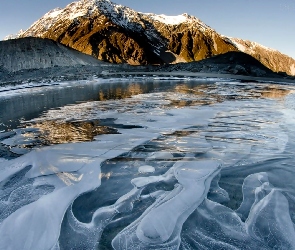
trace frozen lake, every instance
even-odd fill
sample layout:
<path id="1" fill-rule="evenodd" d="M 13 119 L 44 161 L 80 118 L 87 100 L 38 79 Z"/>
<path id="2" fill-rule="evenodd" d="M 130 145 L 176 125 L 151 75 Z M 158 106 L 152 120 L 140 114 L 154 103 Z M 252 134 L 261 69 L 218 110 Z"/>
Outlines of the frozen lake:
<path id="1" fill-rule="evenodd" d="M 208 249 L 295 249 L 295 97 L 295 86 L 219 79 L 185 79 L 149 77 L 151 78 L 97 79 L 90 81 L 31 84 L 0 88 L 0 249 L 55 249 Z"/>

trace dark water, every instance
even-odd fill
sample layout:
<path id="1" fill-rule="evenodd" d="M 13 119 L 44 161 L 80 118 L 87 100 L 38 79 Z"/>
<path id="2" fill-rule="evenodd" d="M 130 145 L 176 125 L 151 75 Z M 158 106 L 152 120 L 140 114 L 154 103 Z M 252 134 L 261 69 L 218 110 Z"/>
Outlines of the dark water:
<path id="1" fill-rule="evenodd" d="M 22 130 L 20 133 L 32 134 L 31 137 L 39 137 L 34 142 L 33 138 L 28 144 L 21 145 L 26 148 L 31 148 L 35 146 L 56 144 L 70 142 L 76 142 L 89 141 L 93 140 L 94 136 L 101 134 L 116 133 L 118 128 L 135 128 L 136 126 L 130 126 L 121 124 L 115 124 L 113 119 L 100 120 L 96 119 L 78 121 L 74 119 L 61 122 L 57 122 L 56 119 L 43 120 L 41 123 L 35 122 L 27 122 L 40 117 L 49 110 L 53 109 L 59 113 L 59 107 L 86 102 L 93 102 L 111 100 L 119 100 L 129 98 L 136 95 L 156 92 L 173 91 L 177 90 L 185 93 L 189 93 L 197 91 L 207 85 L 209 81 L 202 81 L 188 82 L 179 80 L 167 81 L 152 81 L 132 80 L 128 81 L 119 81 L 98 82 L 96 81 L 63 83 L 59 85 L 37 87 L 35 88 L 24 88 L 13 91 L 2 91 L 0 98 L 0 131 L 2 131 L 0 138 L 6 138 L 7 132 L 12 131 L 18 128 L 27 128 L 27 130 Z M 211 102 L 210 98 L 198 101 L 175 100 L 172 104 L 176 106 L 185 106 L 195 104 L 199 102 L 205 104 Z M 0 143 L 0 157 L 9 158 L 16 156 L 13 152 L 8 151 Z M 17 154 L 24 152 L 17 150 Z M 42 132 L 36 134 L 36 130 Z"/>
<path id="2" fill-rule="evenodd" d="M 66 105 L 89 101 L 97 101 L 113 99 L 120 99 L 129 97 L 138 94 L 151 92 L 159 87 L 159 83 L 154 83 L 150 82 L 141 84 L 135 81 L 129 82 L 109 82 L 105 83 L 89 82 L 76 82 L 60 85 L 55 85 L 51 87 L 44 87 L 36 88 L 30 91 L 30 89 L 24 89 L 15 94 L 11 93 L 12 91 L 3 92 L 0 98 L 0 130 L 9 130 L 17 128 L 22 121 L 30 120 L 39 116 L 45 111 L 53 108 L 57 108 Z M 171 84 L 165 82 L 168 86 Z"/>
<path id="3" fill-rule="evenodd" d="M 54 85 L 51 87 L 45 87 L 35 88 L 31 90 L 26 88 L 16 91 L 3 91 L 0 97 L 0 131 L 7 131 L 18 128 L 23 121 L 28 121 L 38 117 L 48 110 L 53 109 L 67 105 L 83 102 L 96 101 L 102 101 L 114 99 L 123 99 L 135 95 L 147 93 L 168 91 L 184 93 L 184 94 L 205 95 L 207 90 L 213 90 L 217 87 L 215 85 L 211 86 L 215 81 L 197 80 L 199 81 L 183 81 L 179 80 L 167 81 L 142 81 L 131 80 L 122 82 L 113 82 L 99 83 L 94 81 L 90 82 L 73 82 L 61 85 Z M 213 102 L 220 101 L 227 99 L 239 99 L 247 97 L 246 95 L 250 93 L 250 98 L 273 96 L 276 98 L 284 97 L 290 91 L 283 88 L 278 87 L 279 85 L 270 86 L 266 84 L 261 86 L 241 84 L 240 91 L 244 91 L 243 95 L 239 97 L 238 93 L 233 94 L 229 92 L 224 95 L 220 95 L 220 93 L 213 93 L 199 101 L 189 100 L 173 100 L 173 104 L 177 106 L 186 106 L 194 104 L 209 104 Z M 237 87 L 240 84 L 236 83 Z"/>

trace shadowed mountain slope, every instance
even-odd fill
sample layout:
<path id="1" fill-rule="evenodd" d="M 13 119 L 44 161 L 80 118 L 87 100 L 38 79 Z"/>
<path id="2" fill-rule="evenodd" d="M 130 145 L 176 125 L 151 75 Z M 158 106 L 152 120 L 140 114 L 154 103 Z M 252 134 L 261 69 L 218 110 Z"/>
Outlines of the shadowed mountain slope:
<path id="1" fill-rule="evenodd" d="M 272 71 L 265 66 L 256 59 L 249 55 L 245 53 L 241 52 L 229 52 L 224 54 L 219 55 L 206 59 L 197 62 L 185 63 L 181 63 L 173 65 L 166 65 L 159 68 L 159 70 L 168 71 L 186 71 L 206 73 L 212 73 L 229 74 L 250 76 L 265 77 L 280 77 L 280 75 Z"/>
<path id="2" fill-rule="evenodd" d="M 27 69 L 34 69 L 47 68 L 61 66 L 91 65 L 100 65 L 102 62 L 88 55 L 86 55 L 80 52 L 51 40 L 47 39 L 35 38 L 22 38 L 18 39 L 3 41 L 0 42 L 0 73 L 1 71 L 1 67 L 4 73 L 8 71 L 12 72 Z"/>

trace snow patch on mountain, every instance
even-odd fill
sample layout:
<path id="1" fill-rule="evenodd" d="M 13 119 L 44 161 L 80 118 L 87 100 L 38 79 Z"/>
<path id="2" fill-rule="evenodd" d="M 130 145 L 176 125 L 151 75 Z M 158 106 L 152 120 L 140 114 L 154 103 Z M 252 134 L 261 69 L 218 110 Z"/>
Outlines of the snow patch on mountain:
<path id="1" fill-rule="evenodd" d="M 253 51 L 258 48 L 266 50 L 272 52 L 277 52 L 277 50 L 267 47 L 256 42 L 254 42 L 247 40 L 241 40 L 243 39 L 229 37 L 229 38 L 232 42 L 240 51 L 245 52 L 251 50 L 249 51 Z"/>
<path id="2" fill-rule="evenodd" d="M 59 16 L 59 14 L 61 14 L 63 10 L 64 9 L 58 8 L 56 8 L 50 11 L 43 16 L 46 18 L 55 18 Z"/>
<path id="3" fill-rule="evenodd" d="M 245 52 L 246 51 L 246 47 L 241 43 L 240 43 L 236 40 L 234 39 L 236 38 L 229 38 L 229 39 L 234 46 L 236 46 L 236 48 L 242 52 Z"/>
<path id="4" fill-rule="evenodd" d="M 16 39 L 20 37 L 24 32 L 24 30 L 22 29 L 16 34 L 12 34 L 8 35 L 3 38 L 4 42 L 6 40 Z"/>
<path id="5" fill-rule="evenodd" d="M 84 16 L 87 14 L 85 11 L 79 11 L 81 12 L 73 13 L 69 16 L 69 19 L 73 20 L 74 19 L 79 17 Z"/>
<path id="6" fill-rule="evenodd" d="M 61 20 L 65 21 L 70 20 L 72 20 L 80 16 L 84 16 L 90 13 L 93 8 L 96 1 L 94 0 L 81 0 L 83 1 L 74 2 L 68 5 L 64 8 L 56 8 L 52 10 L 47 13 L 42 17 L 31 25 L 28 29 L 21 34 L 17 35 L 16 38 L 23 37 L 33 36 L 36 37 L 42 37 L 50 28 L 51 27 L 59 21 Z"/>
<path id="7" fill-rule="evenodd" d="M 189 20 L 188 19 L 187 17 L 183 15 L 171 16 L 167 16 L 163 14 L 159 15 L 151 15 L 150 17 L 155 20 L 168 25 L 177 25 L 185 22 Z"/>
<path id="8" fill-rule="evenodd" d="M 277 50 L 270 48 L 256 42 L 251 42 L 252 46 L 255 47 L 259 47 L 269 51 L 277 51 Z"/>
<path id="9" fill-rule="evenodd" d="M 97 8 L 97 2 L 101 2 L 100 1 L 90 0 L 81 0 L 83 1 L 74 2 L 70 4 L 64 9 L 64 13 L 63 18 L 66 18 L 70 20 L 73 20 L 79 17 L 86 16 L 91 16 Z"/>

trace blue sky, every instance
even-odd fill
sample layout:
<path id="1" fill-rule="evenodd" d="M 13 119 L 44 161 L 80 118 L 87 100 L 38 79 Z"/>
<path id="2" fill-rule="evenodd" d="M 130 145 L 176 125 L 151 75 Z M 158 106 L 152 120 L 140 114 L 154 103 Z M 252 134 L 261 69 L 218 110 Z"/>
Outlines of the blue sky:
<path id="1" fill-rule="evenodd" d="M 223 35 L 251 40 L 272 48 L 277 49 L 283 53 L 293 57 L 295 60 L 295 0 L 201 0 L 150 0 L 146 1 L 140 0 L 115 0 L 114 2 L 133 8 L 137 11 L 154 13 L 158 14 L 175 15 L 186 13 L 197 17 Z M 0 39 L 11 33 L 16 33 L 21 29 L 26 29 L 34 22 L 50 10 L 56 7 L 64 7 L 73 1 L 70 0 L 0 0 Z"/>

